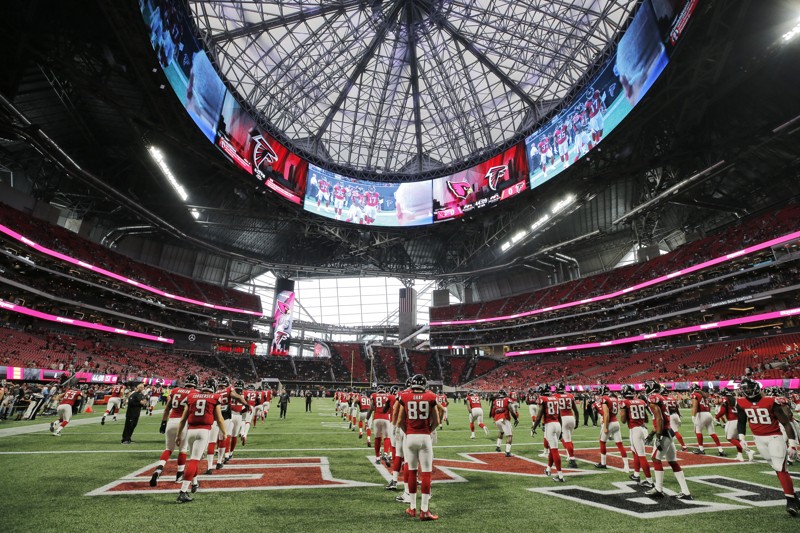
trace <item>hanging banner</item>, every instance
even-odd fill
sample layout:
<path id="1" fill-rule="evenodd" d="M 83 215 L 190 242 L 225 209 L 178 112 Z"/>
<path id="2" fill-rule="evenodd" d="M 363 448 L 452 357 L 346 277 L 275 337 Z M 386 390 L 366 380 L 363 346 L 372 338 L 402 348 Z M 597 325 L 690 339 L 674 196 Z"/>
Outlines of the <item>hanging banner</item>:
<path id="1" fill-rule="evenodd" d="M 284 356 L 288 355 L 291 336 L 293 306 L 295 299 L 295 295 L 293 291 L 281 291 L 277 296 L 275 305 L 273 329 L 273 338 L 270 351 L 270 355 Z"/>

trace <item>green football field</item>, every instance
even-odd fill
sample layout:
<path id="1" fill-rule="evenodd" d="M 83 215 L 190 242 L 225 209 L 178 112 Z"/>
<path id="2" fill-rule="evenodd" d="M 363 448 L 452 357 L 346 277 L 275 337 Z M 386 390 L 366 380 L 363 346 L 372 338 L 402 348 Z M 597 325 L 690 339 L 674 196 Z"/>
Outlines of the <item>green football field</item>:
<path id="1" fill-rule="evenodd" d="M 0 531 L 191 531 L 255 530 L 292 532 L 407 531 L 490 532 L 519 531 L 641 531 L 659 529 L 674 531 L 800 531 L 800 519 L 788 516 L 776 476 L 764 462 L 737 463 L 728 447 L 728 458 L 719 459 L 711 446 L 704 457 L 680 454 L 695 502 L 686 503 L 668 498 L 657 502 L 644 496 L 620 470 L 595 470 L 598 427 L 579 427 L 575 438 L 580 470 L 565 472 L 565 484 L 556 484 L 543 474 L 540 434 L 532 440 L 525 415 L 516 432 L 512 459 L 494 451 L 496 432 L 470 441 L 465 408 L 460 404 L 450 405 L 451 425 L 439 432 L 431 507 L 441 520 L 423 523 L 404 515 L 404 505 L 395 501 L 396 493 L 384 490 L 384 469 L 373 464 L 374 452 L 334 415 L 332 401 L 317 399 L 311 413 L 305 413 L 303 401 L 291 402 L 287 419 L 279 421 L 275 405 L 265 425 L 252 430 L 246 447 L 238 446 L 233 462 L 210 477 L 201 476 L 201 487 L 190 504 L 175 504 L 178 488 L 167 470 L 155 490 L 148 486 L 149 475 L 163 448 L 163 436 L 158 433 L 160 416 L 142 417 L 130 447 L 119 444 L 123 421 L 100 426 L 98 414 L 77 416 L 74 420 L 93 419 L 96 423 L 68 426 L 58 439 L 46 430 L 9 436 L 8 429 L 32 425 L 13 422 L 0 422 Z M 671 471 L 666 472 L 665 489 L 679 491 Z M 789 469 L 800 486 L 800 469 L 797 464 Z M 609 456 L 611 466 L 620 464 L 612 445 Z M 689 424 L 684 423 L 684 435 L 690 437 Z"/>

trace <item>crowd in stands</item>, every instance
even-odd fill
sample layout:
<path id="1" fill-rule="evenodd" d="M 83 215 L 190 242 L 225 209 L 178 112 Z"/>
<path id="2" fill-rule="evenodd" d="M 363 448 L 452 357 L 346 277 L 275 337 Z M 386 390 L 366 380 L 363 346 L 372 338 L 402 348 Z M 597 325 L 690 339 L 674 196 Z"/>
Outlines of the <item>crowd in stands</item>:
<path id="1" fill-rule="evenodd" d="M 53 225 L 0 203 L 0 222 L 11 229 L 37 243 L 50 249 L 154 287 L 166 292 L 210 303 L 261 312 L 261 304 L 258 296 L 204 282 L 194 280 L 183 276 L 168 272 L 156 267 L 134 261 L 123 255 L 85 239 L 57 225 Z M 19 242 L 3 235 L 2 240 L 15 245 Z"/>

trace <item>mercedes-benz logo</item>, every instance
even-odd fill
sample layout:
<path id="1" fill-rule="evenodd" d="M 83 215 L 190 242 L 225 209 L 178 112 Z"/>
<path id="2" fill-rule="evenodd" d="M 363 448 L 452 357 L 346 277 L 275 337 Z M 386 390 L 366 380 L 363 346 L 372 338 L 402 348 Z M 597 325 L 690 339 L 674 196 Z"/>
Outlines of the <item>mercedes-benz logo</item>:
<path id="1" fill-rule="evenodd" d="M 188 340 L 193 342 L 194 341 L 196 340 L 196 335 L 194 334 L 189 334 L 188 339 Z"/>

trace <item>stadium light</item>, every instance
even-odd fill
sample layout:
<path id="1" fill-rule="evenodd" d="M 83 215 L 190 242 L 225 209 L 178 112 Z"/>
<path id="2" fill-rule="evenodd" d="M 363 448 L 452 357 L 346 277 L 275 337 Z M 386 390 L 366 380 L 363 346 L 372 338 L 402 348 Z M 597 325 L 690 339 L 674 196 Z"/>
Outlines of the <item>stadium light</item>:
<path id="1" fill-rule="evenodd" d="M 782 38 L 784 42 L 788 42 L 800 33 L 800 21 L 798 21 L 798 23 L 790 30 L 784 34 L 783 34 Z"/>
<path id="2" fill-rule="evenodd" d="M 182 185 L 179 183 L 169 167 L 166 163 L 163 153 L 159 149 L 154 146 L 149 146 L 148 150 L 151 156 L 157 164 L 170 184 L 184 202 L 188 200 L 188 194 Z"/>

